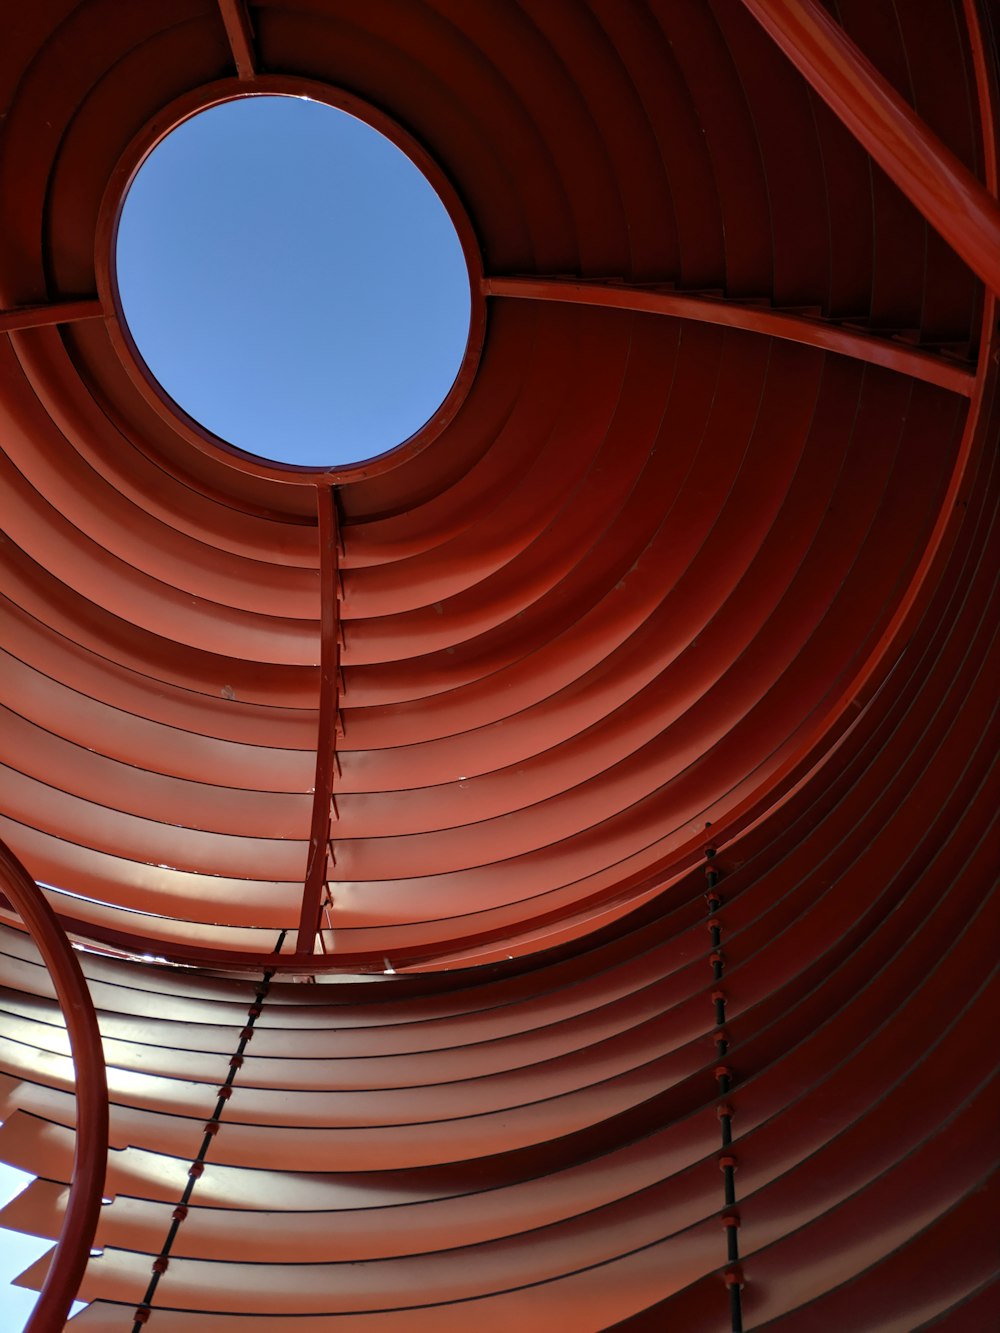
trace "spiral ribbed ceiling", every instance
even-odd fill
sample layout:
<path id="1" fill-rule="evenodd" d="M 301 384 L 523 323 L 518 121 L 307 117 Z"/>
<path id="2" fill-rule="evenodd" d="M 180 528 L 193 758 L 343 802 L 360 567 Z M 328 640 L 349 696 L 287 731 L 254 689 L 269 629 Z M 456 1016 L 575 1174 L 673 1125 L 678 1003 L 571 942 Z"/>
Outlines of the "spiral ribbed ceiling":
<path id="1" fill-rule="evenodd" d="M 0 664 L 0 831 L 79 943 L 106 1044 L 112 1139 L 105 1207 L 74 1328 L 127 1330 L 138 1306 L 154 1330 L 729 1328 L 733 1291 L 747 1329 L 985 1329 L 997 1307 L 989 1198 L 982 1188 L 991 1090 L 980 1042 L 996 941 L 994 808 L 996 355 L 994 298 L 813 91 L 740 0 L 502 4 L 398 3 L 85 0 L 19 8 L 0 61 L 0 482 L 3 522 Z M 144 380 L 116 314 L 112 250 L 116 209 L 141 156 L 184 115 L 224 97 L 298 88 L 364 112 L 411 150 L 453 212 L 476 289 L 470 347 L 453 394 L 423 433 L 373 464 L 327 475 L 257 463 L 206 437 Z M 987 6 L 837 0 L 828 11 L 948 152 L 996 194 L 995 49 Z M 11 909 L 0 934 L 0 1155 L 42 1177 L 3 1213 L 2 1222 L 56 1237 L 74 1148 L 73 1078 L 52 986 Z"/>

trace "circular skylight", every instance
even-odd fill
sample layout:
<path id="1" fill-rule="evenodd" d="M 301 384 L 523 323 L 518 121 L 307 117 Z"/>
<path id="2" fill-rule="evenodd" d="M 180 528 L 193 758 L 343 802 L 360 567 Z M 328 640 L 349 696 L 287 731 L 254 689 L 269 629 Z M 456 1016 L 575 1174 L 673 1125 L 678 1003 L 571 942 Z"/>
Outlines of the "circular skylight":
<path id="1" fill-rule="evenodd" d="M 372 126 L 324 103 L 297 97 L 253 96 L 219 104 L 186 120 L 152 150 L 133 179 L 122 208 L 115 249 L 121 309 L 138 352 L 163 390 L 185 413 L 228 444 L 270 460 L 317 467 L 343 466 L 382 454 L 418 431 L 445 399 L 463 360 L 469 331 L 471 287 L 461 245 L 441 198 L 410 158 Z"/>

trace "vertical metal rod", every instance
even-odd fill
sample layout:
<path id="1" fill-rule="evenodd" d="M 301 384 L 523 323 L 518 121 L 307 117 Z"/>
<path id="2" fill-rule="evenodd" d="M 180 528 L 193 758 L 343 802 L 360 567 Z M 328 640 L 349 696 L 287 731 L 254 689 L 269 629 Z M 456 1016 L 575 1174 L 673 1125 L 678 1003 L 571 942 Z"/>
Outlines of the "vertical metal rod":
<path id="1" fill-rule="evenodd" d="M 727 1226 L 726 1230 L 727 1240 L 727 1257 L 730 1262 L 735 1262 L 739 1260 L 739 1254 L 737 1230 L 735 1226 Z"/>
<path id="2" fill-rule="evenodd" d="M 735 1203 L 735 1190 L 734 1167 L 726 1164 L 723 1168 L 725 1204 L 732 1207 Z"/>
<path id="3" fill-rule="evenodd" d="M 741 1290 L 738 1282 L 734 1282 L 729 1285 L 731 1325 L 731 1333 L 743 1333 Z"/>
<path id="4" fill-rule="evenodd" d="M 713 950 L 710 960 L 714 982 L 718 983 L 724 975 L 725 956 L 721 950 L 723 923 L 715 914 L 722 907 L 723 899 L 719 890 L 720 872 L 715 864 L 716 850 L 710 847 L 706 852 L 705 876 L 707 881 L 706 902 L 710 916 L 707 923 Z M 725 1278 L 729 1291 L 731 1326 L 732 1333 L 742 1333 L 742 1272 L 736 1269 L 727 1271 Z M 729 1051 L 729 1035 L 722 1027 L 726 1019 L 726 997 L 724 991 L 716 990 L 712 994 L 715 1021 L 717 1054 L 722 1057 Z M 718 1163 L 723 1173 L 725 1206 L 732 1208 L 736 1202 L 735 1179 L 735 1158 L 724 1155 Z M 723 1218 L 727 1241 L 727 1261 L 734 1264 L 739 1262 L 738 1218 L 732 1214 Z M 727 1101 L 720 1101 L 717 1107 L 722 1148 L 727 1149 L 732 1145 L 732 1108 Z M 725 1098 L 732 1088 L 732 1075 L 729 1066 L 719 1064 L 714 1071 L 720 1098 Z"/>
<path id="5" fill-rule="evenodd" d="M 315 776 L 310 835 L 302 903 L 295 947 L 296 954 L 311 954 L 314 950 L 326 888 L 334 778 L 340 666 L 339 631 L 339 539 L 336 494 L 332 486 L 320 485 L 317 490 L 321 612 L 320 625 L 320 685 Z"/>
<path id="6" fill-rule="evenodd" d="M 720 1118 L 722 1147 L 730 1147 L 732 1143 L 731 1120 L 731 1114 L 721 1114 Z"/>

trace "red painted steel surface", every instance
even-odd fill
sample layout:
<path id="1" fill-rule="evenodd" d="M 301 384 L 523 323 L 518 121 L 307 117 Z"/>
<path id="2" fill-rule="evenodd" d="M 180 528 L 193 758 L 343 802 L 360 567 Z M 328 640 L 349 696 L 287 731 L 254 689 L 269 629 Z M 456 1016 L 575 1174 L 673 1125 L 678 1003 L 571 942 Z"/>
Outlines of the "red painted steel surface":
<path id="1" fill-rule="evenodd" d="M 240 79 L 251 80 L 256 76 L 256 63 L 253 42 L 253 33 L 245 0 L 219 0 L 219 9 Z"/>
<path id="2" fill-rule="evenodd" d="M 835 352 L 875 365 L 880 365 L 967 396 L 972 393 L 975 377 L 968 367 L 847 327 L 838 327 L 831 322 L 756 306 L 661 290 L 655 287 L 625 286 L 601 282 L 580 283 L 565 279 L 484 278 L 483 290 L 486 295 L 579 304 L 668 315 L 729 328 L 743 329 Z"/>
<path id="3" fill-rule="evenodd" d="M 57 1244 L 50 1258 L 40 1294 L 25 1327 L 25 1333 L 47 1333 L 64 1325 L 84 1274 L 98 1224 L 107 1164 L 109 1111 L 106 1072 L 97 1017 L 80 964 L 44 896 L 18 859 L 0 842 L 0 885 L 3 903 L 13 907 L 38 950 L 60 1009 L 68 1040 L 76 1092 L 76 1140 L 68 1198 L 60 1197 L 60 1207 L 66 1209 Z"/>
<path id="4" fill-rule="evenodd" d="M 338 726 L 340 719 L 340 569 L 340 538 L 336 495 L 330 486 L 319 486 L 317 490 L 317 524 L 320 566 L 320 700 L 316 747 L 316 764 L 309 843 L 303 895 L 296 940 L 296 953 L 308 954 L 314 953 L 321 912 L 321 901 L 329 895 L 328 882 L 336 872 L 330 848 Z"/>
<path id="5" fill-rule="evenodd" d="M 153 1330 L 731 1328 L 780 1329 L 982 1329 L 997 1313 L 991 1122 L 996 1061 L 981 1036 L 995 1010 L 997 334 L 995 298 L 891 177 L 900 162 L 933 143 L 988 219 L 996 209 L 996 39 L 986 6 L 840 0 L 826 10 L 875 71 L 901 137 L 876 162 L 810 85 L 741 0 L 490 4 L 181 1 L 51 0 L 18 10 L 0 59 L 0 493 L 0 829 L 78 941 L 108 1052 L 112 1154 L 80 1329 L 128 1328 L 157 1264 Z M 314 92 L 363 111 L 409 146 L 455 215 L 473 282 L 474 320 L 465 366 L 438 418 L 394 452 L 336 476 L 259 463 L 191 428 L 136 364 L 116 314 L 111 246 L 121 196 L 144 151 L 199 106 L 257 91 Z M 0 1155 L 42 1177 L 2 1212 L 4 1223 L 56 1237 L 73 1153 L 73 1077 L 50 992 L 11 913 L 0 916 Z M 838 111 L 852 124 L 872 87 L 841 64 Z M 211 1109 L 236 1068 L 221 1120 Z"/>
<path id="6" fill-rule="evenodd" d="M 0 311 L 0 333 L 21 329 L 74 322 L 81 320 L 104 317 L 104 309 L 100 301 L 93 299 L 79 299 L 45 304 Z"/>
<path id="7" fill-rule="evenodd" d="M 989 286 L 995 295 L 1000 294 L 1000 207 L 974 175 L 943 146 L 908 105 L 855 46 L 817 0 L 743 0 L 746 5 L 821 96 L 921 212 Z"/>

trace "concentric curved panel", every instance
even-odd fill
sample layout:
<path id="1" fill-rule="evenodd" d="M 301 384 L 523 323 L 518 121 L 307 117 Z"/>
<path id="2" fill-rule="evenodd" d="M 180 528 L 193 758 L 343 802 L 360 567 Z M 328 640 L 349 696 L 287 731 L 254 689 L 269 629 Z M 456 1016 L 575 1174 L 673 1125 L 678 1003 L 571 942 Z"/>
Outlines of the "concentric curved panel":
<path id="1" fill-rule="evenodd" d="M 995 299 L 820 97 L 743 3 L 433 4 L 181 0 L 158 8 L 94 0 L 20 14 L 1 62 L 0 469 L 3 506 L 0 829 L 80 944 L 108 1055 L 113 1150 L 80 1328 L 510 1328 L 843 1329 L 982 1328 L 997 1305 L 983 1154 L 994 1093 L 978 1037 L 993 985 L 996 404 Z M 143 384 L 115 315 L 108 238 L 136 156 L 198 105 L 275 88 L 323 89 L 396 127 L 454 211 L 478 289 L 466 369 L 428 432 L 348 476 L 257 464 L 202 437 Z M 995 40 L 984 8 L 839 2 L 828 11 L 861 51 L 855 79 L 883 80 L 996 213 Z M 4 1157 L 41 1177 L 2 1213 L 6 1224 L 57 1235 L 73 1145 L 72 1074 L 48 982 L 3 910 L 0 1006 Z"/>

